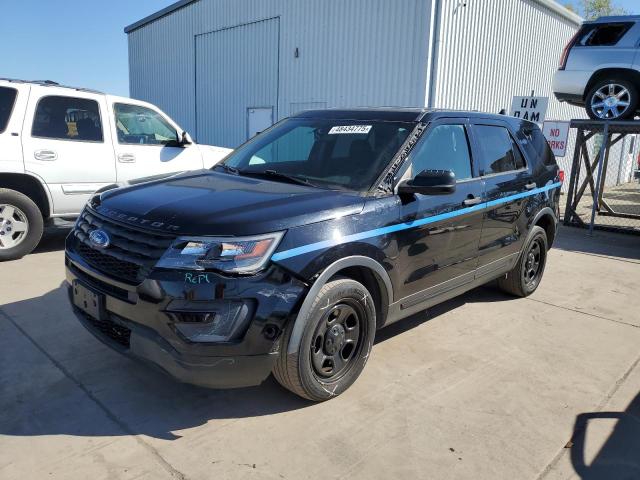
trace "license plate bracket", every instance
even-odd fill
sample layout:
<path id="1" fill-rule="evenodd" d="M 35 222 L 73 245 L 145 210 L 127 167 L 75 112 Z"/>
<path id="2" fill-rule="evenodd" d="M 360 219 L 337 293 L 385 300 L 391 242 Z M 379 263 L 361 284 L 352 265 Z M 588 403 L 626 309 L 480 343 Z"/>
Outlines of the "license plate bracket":
<path id="1" fill-rule="evenodd" d="M 75 306 L 91 317 L 97 320 L 103 320 L 104 304 L 104 297 L 103 295 L 92 290 L 80 282 L 76 280 L 72 283 L 73 297 L 73 302 Z"/>

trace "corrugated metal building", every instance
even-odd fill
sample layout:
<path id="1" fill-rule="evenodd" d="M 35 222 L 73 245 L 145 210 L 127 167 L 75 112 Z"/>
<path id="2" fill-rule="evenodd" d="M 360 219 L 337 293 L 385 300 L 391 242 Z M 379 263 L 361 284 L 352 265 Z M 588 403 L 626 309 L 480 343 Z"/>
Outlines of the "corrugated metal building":
<path id="1" fill-rule="evenodd" d="M 551 93 L 551 81 L 562 49 L 579 26 L 581 19 L 552 0 L 183 0 L 126 28 L 129 37 L 130 95 L 157 104 L 185 127 L 199 142 L 233 148 L 275 121 L 304 109 L 358 106 L 421 106 L 478 110 L 494 112 L 509 108 L 513 95 L 550 96 L 547 119 L 584 118 L 583 110 L 557 102 Z M 561 162 L 568 171 L 571 149 Z"/>

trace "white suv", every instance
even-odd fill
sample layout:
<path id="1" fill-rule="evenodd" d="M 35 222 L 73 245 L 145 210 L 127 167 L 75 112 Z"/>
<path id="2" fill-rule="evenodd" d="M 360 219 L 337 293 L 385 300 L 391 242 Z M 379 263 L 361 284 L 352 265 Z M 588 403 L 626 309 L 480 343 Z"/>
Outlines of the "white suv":
<path id="1" fill-rule="evenodd" d="M 585 22 L 566 46 L 561 56 L 559 68 L 553 78 L 553 90 L 557 99 L 575 105 L 584 107 L 590 118 L 598 120 L 617 120 L 632 119 L 640 113 L 640 16 L 602 17 L 593 21 Z"/>
<path id="2" fill-rule="evenodd" d="M 0 261 L 18 258 L 31 252 L 37 245 L 42 235 L 44 223 L 56 217 L 75 218 L 94 191 L 114 184 L 126 184 L 144 177 L 163 177 L 177 172 L 211 167 L 229 153 L 229 149 L 194 144 L 186 132 L 154 105 L 128 98 L 112 96 L 80 88 L 63 87 L 53 82 L 30 82 L 0 79 Z"/>

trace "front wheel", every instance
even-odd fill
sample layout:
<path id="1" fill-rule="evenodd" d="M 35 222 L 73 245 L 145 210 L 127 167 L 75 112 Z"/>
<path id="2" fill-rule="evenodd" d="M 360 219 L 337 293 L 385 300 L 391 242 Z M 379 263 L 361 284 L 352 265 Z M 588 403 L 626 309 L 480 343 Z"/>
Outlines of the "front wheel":
<path id="1" fill-rule="evenodd" d="M 586 111 L 589 117 L 596 120 L 616 120 L 633 119 L 636 113 L 640 101 L 637 87 L 630 81 L 612 78 L 597 82 L 588 93 L 586 99 Z"/>
<path id="2" fill-rule="evenodd" d="M 361 283 L 345 278 L 335 278 L 322 287 L 308 312 L 295 320 L 305 322 L 304 331 L 296 346 L 296 353 L 287 354 L 293 328 L 290 324 L 283 338 L 280 355 L 273 372 L 278 382 L 287 389 L 306 399 L 317 401 L 324 401 L 340 394 L 352 385 L 363 370 L 371 350 L 375 334 L 376 322 L 374 302 L 368 290 Z"/>
<path id="3" fill-rule="evenodd" d="M 515 296 L 524 297 L 531 295 L 538 287 L 542 278 L 545 269 L 548 247 L 547 237 L 544 229 L 538 226 L 534 226 L 530 234 L 528 241 L 522 254 L 516 265 L 506 276 L 498 279 L 498 285 L 502 290 Z"/>
<path id="4" fill-rule="evenodd" d="M 31 199 L 19 192 L 7 189 L 0 189 L 0 261 L 17 259 L 33 251 L 41 239 L 43 232 L 43 217 L 38 207 Z"/>

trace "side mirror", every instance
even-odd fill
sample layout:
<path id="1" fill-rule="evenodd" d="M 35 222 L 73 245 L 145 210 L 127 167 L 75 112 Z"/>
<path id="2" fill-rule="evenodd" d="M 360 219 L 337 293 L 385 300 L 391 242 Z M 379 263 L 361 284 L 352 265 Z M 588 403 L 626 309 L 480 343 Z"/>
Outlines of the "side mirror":
<path id="1" fill-rule="evenodd" d="M 455 174 L 449 170 L 424 170 L 418 174 L 415 178 L 401 182 L 398 187 L 398 193 L 402 194 L 441 195 L 454 193 L 456 186 Z"/>
<path id="2" fill-rule="evenodd" d="M 184 146 L 192 144 L 193 142 L 189 134 L 185 131 L 183 131 L 181 135 L 181 137 L 180 144 Z"/>

